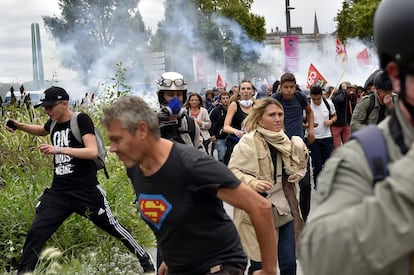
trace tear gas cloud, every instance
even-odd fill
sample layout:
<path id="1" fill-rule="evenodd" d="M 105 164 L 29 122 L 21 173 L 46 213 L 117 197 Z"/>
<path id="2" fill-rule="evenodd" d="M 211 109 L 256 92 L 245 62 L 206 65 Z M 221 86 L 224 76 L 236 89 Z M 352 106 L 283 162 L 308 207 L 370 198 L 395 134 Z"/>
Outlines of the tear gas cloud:
<path id="1" fill-rule="evenodd" d="M 165 57 L 172 59 L 169 70 L 176 71 L 184 75 L 189 84 L 189 92 L 198 92 L 203 88 L 211 88 L 215 86 L 217 74 L 221 75 L 228 88 L 237 84 L 245 75 L 241 72 L 226 72 L 225 62 L 209 60 L 206 53 L 211 45 L 203 44 L 197 35 L 196 14 L 194 9 L 183 0 L 179 0 L 180 4 L 175 2 L 174 8 L 169 9 L 167 17 L 163 24 L 164 30 L 174 38 L 164 42 L 166 46 Z M 313 64 L 325 78 L 330 86 L 338 86 L 340 82 L 346 81 L 363 86 L 365 80 L 378 66 L 376 54 L 373 49 L 368 49 L 370 56 L 370 65 L 361 67 L 357 64 L 356 55 L 366 47 L 363 43 L 357 40 L 348 40 L 347 49 L 348 61 L 346 65 L 336 59 L 336 53 L 335 36 L 322 38 L 318 44 L 302 42 L 299 37 L 298 51 L 298 70 L 294 73 L 298 83 L 301 87 L 305 87 L 309 64 Z M 124 41 L 119 47 L 101 50 L 101 47 L 86 49 L 92 54 L 100 56 L 95 63 L 87 84 L 75 84 L 73 79 L 66 85 L 74 98 L 81 98 L 87 90 L 94 86 L 97 90 L 99 83 L 104 82 L 106 77 L 114 77 L 117 67 L 114 65 L 127 55 L 136 55 L 141 65 L 144 61 L 145 43 L 138 44 L 137 41 L 142 41 L 145 37 L 145 33 L 139 33 L 135 30 L 128 30 L 125 25 L 117 26 L 115 21 L 112 27 L 116 32 L 116 39 Z M 266 79 L 269 84 L 278 79 L 284 72 L 284 53 L 280 46 L 267 45 L 250 40 L 246 34 L 236 22 L 221 17 L 217 17 L 213 20 L 219 29 L 223 29 L 223 26 L 230 27 L 233 32 L 231 43 L 233 47 L 240 46 L 244 53 L 255 53 L 261 56 L 260 61 L 269 65 L 270 70 L 265 75 L 251 76 L 260 79 Z M 140 95 L 149 95 L 156 92 L 155 82 L 159 74 L 149 76 L 144 72 L 143 67 L 124 63 L 127 69 L 127 78 L 125 83 L 132 86 L 138 83 L 149 83 L 145 86 L 135 86 L 133 91 Z M 203 69 L 205 75 L 203 84 L 196 83 L 192 58 L 197 55 L 204 56 Z M 75 45 L 63 44 L 56 43 L 56 48 L 59 56 L 66 56 L 74 54 Z M 89 34 L 86 31 L 80 30 L 76 33 L 80 36 Z M 137 39 L 131 39 L 131 32 L 135 35 Z M 216 35 L 227 35 L 220 32 Z M 133 48 L 131 43 L 137 43 Z"/>

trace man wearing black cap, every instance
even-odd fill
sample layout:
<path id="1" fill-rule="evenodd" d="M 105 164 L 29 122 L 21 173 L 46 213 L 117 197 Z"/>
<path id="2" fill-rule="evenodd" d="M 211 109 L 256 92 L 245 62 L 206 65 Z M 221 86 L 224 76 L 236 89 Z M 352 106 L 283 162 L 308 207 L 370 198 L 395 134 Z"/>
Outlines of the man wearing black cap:
<path id="1" fill-rule="evenodd" d="M 51 132 L 51 144 L 39 144 L 39 150 L 46 155 L 53 155 L 54 173 L 51 187 L 45 190 L 36 207 L 36 216 L 27 235 L 18 269 L 18 274 L 33 271 L 35 267 L 42 248 L 44 244 L 58 228 L 73 212 L 88 218 L 99 227 L 123 242 L 127 248 L 137 256 L 145 272 L 154 272 L 154 266 L 148 253 L 140 246 L 129 232 L 116 220 L 111 211 L 103 189 L 101 188 L 97 179 L 97 169 L 93 160 L 97 157 L 98 150 L 94 132 L 94 126 L 90 117 L 86 113 L 81 113 L 76 117 L 82 137 L 83 144 L 77 141 L 70 129 L 70 123 L 73 113 L 69 107 L 69 94 L 61 87 L 51 87 L 45 91 L 45 97 L 38 106 L 42 106 L 50 119 L 43 125 L 33 125 L 11 120 L 17 129 L 33 135 L 42 136 L 49 134 L 52 121 L 57 121 Z M 13 132 L 13 128 L 5 126 L 7 130 Z"/>

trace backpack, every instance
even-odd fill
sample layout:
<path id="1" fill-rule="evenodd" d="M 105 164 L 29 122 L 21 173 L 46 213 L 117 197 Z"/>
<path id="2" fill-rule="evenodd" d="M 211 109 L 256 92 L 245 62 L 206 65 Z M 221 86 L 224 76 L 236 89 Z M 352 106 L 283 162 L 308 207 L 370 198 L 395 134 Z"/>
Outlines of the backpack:
<path id="1" fill-rule="evenodd" d="M 382 131 L 375 124 L 371 124 L 351 134 L 351 139 L 357 140 L 360 144 L 364 152 L 366 158 L 369 164 L 374 180 L 373 184 L 383 179 L 389 175 L 389 172 L 387 168 L 388 160 L 388 156 L 385 138 Z"/>
<path id="2" fill-rule="evenodd" d="M 306 96 L 301 92 L 300 91 L 296 91 L 295 94 L 296 99 L 298 100 L 303 110 L 308 104 L 309 104 L 307 100 L 306 101 Z M 271 96 L 281 102 L 282 98 L 283 98 L 282 93 L 283 92 L 279 92 L 275 93 Z"/>
<path id="3" fill-rule="evenodd" d="M 105 146 L 104 143 L 103 137 L 99 129 L 94 126 L 94 132 L 97 144 L 98 150 L 98 155 L 94 162 L 96 165 L 98 170 L 103 169 L 105 174 L 106 178 L 109 179 L 109 175 L 106 168 L 105 163 L 105 159 L 107 155 L 107 151 Z M 80 112 L 74 112 L 73 116 L 71 118 L 70 122 L 70 126 L 72 133 L 77 141 L 82 144 L 84 144 L 83 143 L 78 123 L 77 118 Z M 51 133 L 56 124 L 56 121 L 52 121 L 52 122 L 50 126 L 50 133 Z"/>
<path id="4" fill-rule="evenodd" d="M 303 111 L 305 108 L 309 103 L 309 101 L 307 100 L 305 95 L 300 91 L 296 90 L 294 95 L 299 102 Z M 282 105 L 283 93 L 281 92 L 277 92 L 273 94 L 270 96 L 278 100 Z M 303 123 L 306 123 L 307 121 L 307 114 L 304 113 L 303 116 Z"/>
<path id="5" fill-rule="evenodd" d="M 333 118 L 332 117 L 330 105 L 326 98 L 322 96 L 322 99 L 328 110 L 329 115 L 329 119 Z"/>
<path id="6" fill-rule="evenodd" d="M 370 102 L 367 110 L 366 115 L 362 124 L 367 124 L 367 123 L 369 116 L 374 108 L 375 106 L 375 93 L 371 93 L 370 96 Z"/>

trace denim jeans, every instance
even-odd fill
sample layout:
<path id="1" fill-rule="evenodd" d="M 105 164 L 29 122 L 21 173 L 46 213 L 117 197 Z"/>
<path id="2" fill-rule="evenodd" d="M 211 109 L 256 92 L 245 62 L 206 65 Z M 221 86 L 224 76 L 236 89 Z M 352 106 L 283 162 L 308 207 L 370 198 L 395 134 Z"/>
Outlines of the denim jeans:
<path id="1" fill-rule="evenodd" d="M 217 157 L 219 161 L 223 162 L 226 151 L 226 139 L 216 139 L 215 144 L 215 148 L 217 151 Z"/>
<path id="2" fill-rule="evenodd" d="M 279 228 L 278 256 L 278 260 L 279 264 L 278 264 L 280 271 L 280 275 L 296 275 L 297 270 L 296 257 L 296 250 L 294 229 L 294 225 L 293 221 L 292 221 Z M 250 266 L 248 270 L 248 275 L 251 275 L 254 271 L 262 269 L 262 263 L 250 260 Z"/>
<path id="3" fill-rule="evenodd" d="M 333 150 L 333 138 L 331 137 L 326 137 L 328 138 L 317 139 L 316 138 L 314 143 L 309 145 L 309 148 L 311 152 L 313 171 L 313 175 L 315 190 L 317 187 L 317 178 L 322 169 L 323 166 L 326 161 L 330 156 Z"/>

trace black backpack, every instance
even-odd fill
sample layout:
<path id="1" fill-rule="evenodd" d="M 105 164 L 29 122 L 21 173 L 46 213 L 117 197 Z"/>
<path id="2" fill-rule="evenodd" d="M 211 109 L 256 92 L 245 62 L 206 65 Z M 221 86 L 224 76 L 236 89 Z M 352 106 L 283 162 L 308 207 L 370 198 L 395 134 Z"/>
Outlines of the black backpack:
<path id="1" fill-rule="evenodd" d="M 295 94 L 295 96 L 300 103 L 302 107 L 303 110 L 309 103 L 306 99 L 306 96 L 301 93 L 300 91 L 296 91 Z M 272 94 L 272 97 L 276 99 L 281 102 L 283 98 L 283 96 L 282 92 L 279 92 Z"/>
<path id="2" fill-rule="evenodd" d="M 362 124 L 367 124 L 367 123 L 369 116 L 373 110 L 375 106 L 375 93 L 372 93 L 368 96 L 370 96 L 370 100 L 369 105 L 367 110 L 366 115 Z"/>
<path id="3" fill-rule="evenodd" d="M 374 184 L 388 176 L 389 172 L 387 168 L 388 160 L 389 162 L 385 138 L 382 131 L 375 124 L 371 124 L 351 134 L 351 139 L 357 140 L 360 144 L 363 150 L 368 162 L 372 172 L 374 180 Z"/>

